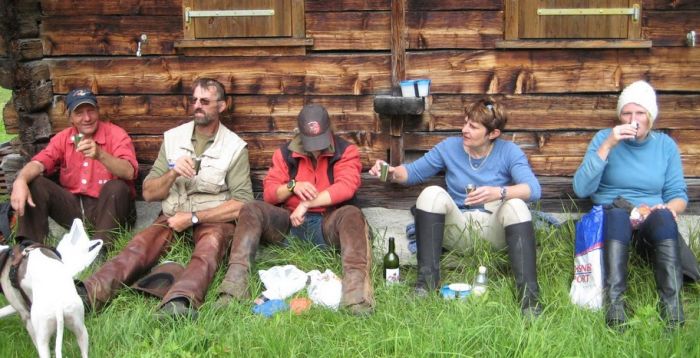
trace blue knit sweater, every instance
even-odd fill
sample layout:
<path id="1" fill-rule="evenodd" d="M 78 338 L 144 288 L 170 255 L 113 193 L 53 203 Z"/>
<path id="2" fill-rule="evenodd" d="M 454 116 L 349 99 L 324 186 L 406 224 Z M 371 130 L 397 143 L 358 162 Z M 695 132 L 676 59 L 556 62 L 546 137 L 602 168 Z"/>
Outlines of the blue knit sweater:
<path id="1" fill-rule="evenodd" d="M 474 184 L 478 186 L 506 186 L 525 183 L 530 187 L 530 202 L 539 200 L 541 193 L 540 185 L 533 172 L 524 153 L 517 145 L 512 142 L 499 139 L 495 139 L 493 148 L 488 156 L 482 159 L 476 160 L 472 158 L 470 166 L 468 155 L 463 147 L 463 141 L 461 137 L 452 137 L 442 141 L 422 157 L 414 162 L 404 165 L 408 173 L 407 185 L 412 185 L 424 182 L 441 171 L 445 171 L 445 177 L 448 193 L 459 207 L 463 207 L 466 196 L 465 188 L 467 184 Z"/>
<path id="2" fill-rule="evenodd" d="M 646 204 L 650 206 L 666 203 L 672 199 L 679 198 L 688 201 L 687 188 L 684 178 L 680 154 L 676 144 L 668 135 L 658 132 L 651 132 L 645 141 L 622 141 L 611 150 L 606 161 L 602 160 L 597 154 L 598 148 L 610 134 L 611 129 L 605 129 L 598 132 L 591 141 L 583 161 L 574 176 L 573 185 L 576 195 L 582 198 L 590 197 L 593 202 L 600 205 L 610 204 L 618 196 L 622 196 L 636 206 Z"/>

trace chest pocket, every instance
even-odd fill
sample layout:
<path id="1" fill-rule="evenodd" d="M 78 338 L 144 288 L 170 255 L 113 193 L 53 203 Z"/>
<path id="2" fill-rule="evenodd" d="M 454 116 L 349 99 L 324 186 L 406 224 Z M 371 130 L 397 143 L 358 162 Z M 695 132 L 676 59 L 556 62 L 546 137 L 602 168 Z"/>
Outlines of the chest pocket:
<path id="1" fill-rule="evenodd" d="M 219 160 L 215 160 L 205 157 L 202 161 L 200 170 L 196 177 L 195 191 L 198 192 L 212 194 L 217 194 L 228 189 L 226 183 L 226 176 L 228 163 L 223 163 Z"/>

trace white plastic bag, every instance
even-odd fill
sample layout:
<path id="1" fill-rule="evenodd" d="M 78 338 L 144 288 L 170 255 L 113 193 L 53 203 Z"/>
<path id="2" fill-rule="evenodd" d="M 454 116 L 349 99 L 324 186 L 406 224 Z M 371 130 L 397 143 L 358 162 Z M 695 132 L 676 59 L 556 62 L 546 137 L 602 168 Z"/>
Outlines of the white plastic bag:
<path id="1" fill-rule="evenodd" d="M 328 269 L 323 273 L 317 270 L 313 270 L 307 273 L 310 279 L 310 283 L 307 289 L 309 297 L 314 303 L 336 310 L 338 309 L 340 303 L 342 292 L 342 281 L 330 270 Z"/>
<path id="2" fill-rule="evenodd" d="M 266 289 L 262 294 L 269 299 L 281 299 L 283 300 L 291 296 L 305 287 L 307 282 L 307 277 L 306 273 L 300 270 L 295 265 L 286 265 L 284 266 L 275 266 L 267 270 L 259 270 L 258 273 Z"/>
<path id="3" fill-rule="evenodd" d="M 66 266 L 69 273 L 75 278 L 87 267 L 93 262 L 98 255 L 103 245 L 103 241 L 99 239 L 94 240 L 90 240 L 80 219 L 75 219 L 69 232 L 63 236 L 62 240 L 58 244 L 56 249 L 61 255 L 61 259 Z"/>
<path id="4" fill-rule="evenodd" d="M 576 226 L 575 256 L 574 263 L 574 279 L 571 286 L 570 295 L 572 303 L 587 309 L 597 310 L 602 308 L 603 302 L 603 236 L 602 232 L 603 222 L 603 210 L 601 206 L 594 206 L 590 212 L 581 217 Z"/>

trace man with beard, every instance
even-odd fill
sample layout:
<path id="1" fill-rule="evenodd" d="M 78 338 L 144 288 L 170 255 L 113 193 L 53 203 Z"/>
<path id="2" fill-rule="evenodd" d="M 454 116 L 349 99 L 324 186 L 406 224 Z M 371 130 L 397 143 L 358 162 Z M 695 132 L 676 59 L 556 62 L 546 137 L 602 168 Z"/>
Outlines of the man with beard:
<path id="1" fill-rule="evenodd" d="M 13 184 L 10 204 L 20 217 L 17 236 L 43 243 L 48 233 L 48 218 L 50 217 L 64 227 L 69 228 L 75 218 L 82 218 L 94 228 L 94 238 L 102 239 L 107 247 L 111 246 L 113 230 L 132 224 L 135 218 L 134 199 L 136 193 L 133 181 L 139 171 L 133 144 L 127 133 L 117 125 L 100 120 L 96 97 L 89 89 L 74 89 L 66 97 L 66 105 L 71 126 L 56 134 L 45 148 L 23 167 Z M 59 184 L 43 176 L 52 174 L 59 172 Z"/>
<path id="2" fill-rule="evenodd" d="M 135 236 L 117 256 L 107 262 L 94 274 L 77 287 L 88 308 L 99 309 L 105 305 L 122 285 L 130 285 L 151 268 L 166 251 L 173 237 L 173 232 L 183 232 L 191 228 L 191 237 L 195 247 L 190 262 L 161 299 L 158 316 L 196 316 L 196 310 L 203 303 L 207 289 L 228 246 L 235 228 L 234 223 L 243 204 L 253 199 L 246 143 L 220 123 L 219 116 L 226 108 L 224 88 L 218 81 L 202 77 L 193 83 L 193 96 L 189 98 L 194 120 L 165 132 L 159 155 L 143 184 L 143 196 L 146 201 L 162 201 L 162 213 L 153 224 Z"/>

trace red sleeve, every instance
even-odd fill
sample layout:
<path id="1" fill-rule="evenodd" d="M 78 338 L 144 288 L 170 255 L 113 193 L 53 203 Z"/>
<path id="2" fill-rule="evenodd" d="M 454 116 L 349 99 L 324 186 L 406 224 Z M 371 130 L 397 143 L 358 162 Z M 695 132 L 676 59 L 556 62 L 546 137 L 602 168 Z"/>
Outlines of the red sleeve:
<path id="1" fill-rule="evenodd" d="M 138 176 L 138 164 L 135 152 L 135 148 L 131 139 L 125 130 L 120 127 L 113 125 L 113 149 L 111 155 L 115 157 L 120 159 L 127 160 L 132 166 L 134 170 L 134 177 Z"/>
<path id="2" fill-rule="evenodd" d="M 346 149 L 341 158 L 335 164 L 334 169 L 334 184 L 327 188 L 331 198 L 332 204 L 340 203 L 351 199 L 355 194 L 361 183 L 361 172 L 362 168 L 359 155 L 359 152 L 356 145 L 349 145 Z"/>
<path id="3" fill-rule="evenodd" d="M 279 148 L 275 150 L 272 159 L 272 165 L 263 181 L 263 198 L 265 202 L 275 205 L 279 204 L 276 193 L 277 188 L 281 185 L 285 184 L 290 181 L 288 168 Z"/>
<path id="4" fill-rule="evenodd" d="M 41 162 L 44 167 L 44 175 L 52 175 L 60 166 L 60 165 L 65 159 L 65 152 L 67 144 L 68 133 L 70 132 L 70 128 L 67 128 L 52 137 L 47 147 L 34 156 L 32 160 Z"/>

